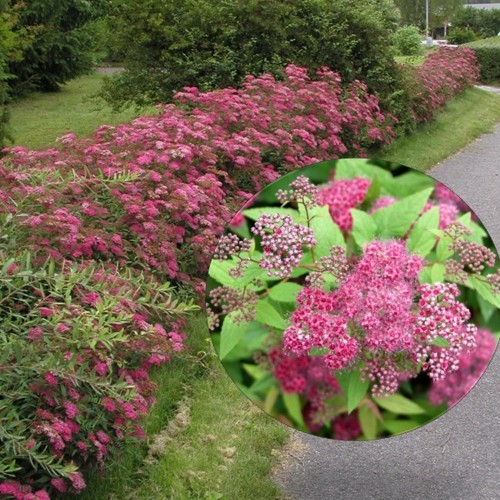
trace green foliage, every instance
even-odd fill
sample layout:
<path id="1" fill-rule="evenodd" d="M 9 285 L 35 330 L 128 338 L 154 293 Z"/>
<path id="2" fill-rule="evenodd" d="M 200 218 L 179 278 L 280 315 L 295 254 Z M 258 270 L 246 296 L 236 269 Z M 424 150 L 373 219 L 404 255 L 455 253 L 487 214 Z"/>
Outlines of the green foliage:
<path id="1" fill-rule="evenodd" d="M 371 90 L 385 96 L 392 92 L 394 80 L 394 62 L 387 41 L 398 20 L 397 13 L 390 0 L 384 2 L 335 0 L 299 0 L 270 2 L 263 0 L 194 1 L 190 0 L 146 1 L 128 0 L 115 3 L 113 14 L 108 18 L 109 32 L 113 32 L 116 50 L 125 54 L 127 72 L 112 77 L 104 86 L 101 96 L 116 107 L 133 102 L 139 105 L 152 102 L 169 101 L 173 93 L 185 86 L 196 86 L 204 90 L 239 85 L 247 74 L 259 75 L 267 71 L 278 77 L 282 76 L 282 69 L 288 62 L 307 67 L 312 71 L 325 65 L 340 73 L 343 79 L 350 81 L 357 78 L 366 82 Z"/>
<path id="2" fill-rule="evenodd" d="M 466 28 L 457 27 L 453 27 L 449 32 L 447 37 L 448 43 L 453 44 L 458 44 L 458 45 L 471 42 L 478 38 L 476 34 L 473 30 Z"/>
<path id="3" fill-rule="evenodd" d="M 449 22 L 455 14 L 463 6 L 463 0 L 434 0 L 429 3 L 429 25 L 431 29 L 443 26 L 444 22 Z M 426 0 L 395 0 L 395 4 L 399 9 L 401 13 L 401 20 L 404 25 L 416 25 L 423 29 L 425 28 L 426 10 Z"/>
<path id="4" fill-rule="evenodd" d="M 5 140 L 11 138 L 8 125 L 9 115 L 7 105 L 10 99 L 9 94 L 9 88 L 8 81 L 11 76 L 8 71 L 8 60 L 13 50 L 15 42 L 15 35 L 12 30 L 12 17 L 7 9 L 7 0 L 0 0 L 0 149 L 4 146 Z"/>
<path id="5" fill-rule="evenodd" d="M 396 49 L 400 55 L 409 56 L 414 55 L 418 55 L 422 52 L 421 37 L 419 28 L 415 26 L 404 26 L 399 28 L 394 35 L 393 40 Z"/>
<path id="6" fill-rule="evenodd" d="M 500 30 L 500 9 L 480 9 L 468 7 L 464 7 L 455 13 L 452 19 L 452 24 L 454 28 L 458 28 L 470 30 L 477 34 L 478 37 L 485 38 L 496 36 Z"/>
<path id="7" fill-rule="evenodd" d="M 95 26 L 89 23 L 102 14 L 105 4 L 104 0 L 89 1 L 73 0 L 12 0 L 10 10 L 15 17 L 13 31 L 17 34 L 16 57 L 9 60 L 9 71 L 16 77 L 9 81 L 13 97 L 32 90 L 57 91 L 63 83 L 90 70 L 93 65 L 92 53 L 94 46 Z"/>
<path id="8" fill-rule="evenodd" d="M 481 77 L 481 81 L 486 83 L 491 82 L 500 81 L 500 37 L 497 36 L 469 43 L 465 45 L 472 49 L 476 54 L 480 67 Z"/>

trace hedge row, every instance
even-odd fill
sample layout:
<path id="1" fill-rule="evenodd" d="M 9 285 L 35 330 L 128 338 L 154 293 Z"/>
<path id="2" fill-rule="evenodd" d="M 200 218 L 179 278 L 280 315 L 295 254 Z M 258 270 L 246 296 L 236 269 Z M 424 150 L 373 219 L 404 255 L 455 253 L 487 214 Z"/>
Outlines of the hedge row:
<path id="1" fill-rule="evenodd" d="M 60 138 L 60 147 L 34 152 L 19 147 L 4 151 L 6 156 L 0 162 L 0 315 L 0 372 L 2 421 L 0 439 L 5 452 L 0 459 L 0 494 L 20 499 L 47 498 L 48 493 L 83 489 L 85 468 L 101 464 L 121 439 L 143 435 L 139 419 L 152 403 L 153 389 L 148 374 L 151 367 L 168 361 L 170 354 L 182 348 L 182 319 L 193 305 L 175 301 L 167 280 L 190 284 L 202 293 L 205 275 L 215 244 L 235 209 L 261 188 L 284 173 L 324 159 L 366 155 L 367 149 L 392 140 L 396 118 L 380 110 L 378 99 L 359 81 L 344 85 L 338 75 L 324 67 L 313 82 L 303 67 L 287 66 L 285 81 L 276 81 L 272 76 L 248 77 L 241 89 L 228 88 L 206 93 L 187 87 L 159 116 L 139 118 L 130 124 L 100 127 L 91 139 L 78 141 L 72 133 Z M 459 67 L 456 74 L 450 73 L 429 96 L 417 96 L 412 105 L 433 110 L 442 103 L 442 97 L 460 91 L 472 77 L 473 65 L 469 51 L 446 52 L 425 68 L 438 74 L 446 59 Z"/>
<path id="2" fill-rule="evenodd" d="M 473 50 L 476 55 L 480 68 L 480 75 L 481 81 L 486 83 L 500 81 L 500 37 L 497 36 L 485 39 L 478 40 L 464 45 Z"/>

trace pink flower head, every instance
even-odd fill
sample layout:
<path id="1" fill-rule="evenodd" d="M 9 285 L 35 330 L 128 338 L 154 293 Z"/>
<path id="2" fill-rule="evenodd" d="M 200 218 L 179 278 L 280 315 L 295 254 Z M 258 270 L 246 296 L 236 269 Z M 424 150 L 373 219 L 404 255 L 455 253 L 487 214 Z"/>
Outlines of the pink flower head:
<path id="1" fill-rule="evenodd" d="M 329 210 L 333 220 L 343 231 L 350 231 L 352 228 L 352 217 L 349 209 L 354 208 L 364 200 L 371 183 L 367 178 L 355 178 L 353 179 L 344 179 L 333 182 L 320 189 L 317 195 L 317 199 L 320 204 L 329 206 Z"/>

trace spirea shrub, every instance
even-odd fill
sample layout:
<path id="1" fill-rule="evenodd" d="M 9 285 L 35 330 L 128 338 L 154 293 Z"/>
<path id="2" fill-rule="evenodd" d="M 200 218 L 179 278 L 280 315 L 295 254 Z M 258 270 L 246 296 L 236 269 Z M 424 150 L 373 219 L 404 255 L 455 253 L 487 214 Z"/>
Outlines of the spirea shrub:
<path id="1" fill-rule="evenodd" d="M 320 72 L 318 81 L 310 81 L 305 69 L 288 66 L 286 81 L 278 82 L 268 75 L 258 78 L 249 77 L 241 90 L 225 89 L 204 94 L 191 87 L 178 95 L 176 104 L 163 107 L 161 116 L 139 118 L 131 124 L 99 128 L 92 140 L 78 141 L 71 134 L 61 138 L 61 147 L 42 151 L 31 151 L 14 147 L 0 164 L 0 188 L 5 200 L 3 210 L 29 215 L 20 219 L 20 232 L 43 254 L 54 258 L 81 259 L 97 258 L 115 261 L 138 268 L 151 269 L 167 278 L 192 282 L 195 277 L 204 275 L 217 241 L 230 218 L 230 210 L 284 172 L 324 159 L 363 153 L 371 145 L 388 142 L 392 136 L 393 118 L 381 114 L 377 99 L 359 82 L 343 87 L 337 74 L 325 69 Z"/>
<path id="2" fill-rule="evenodd" d="M 476 325 L 500 320 L 497 257 L 484 229 L 472 219 L 470 209 L 442 184 L 411 170 L 397 176 L 364 160 L 340 160 L 304 169 L 305 175 L 292 174 L 269 186 L 242 215 L 246 219 L 221 238 L 209 274 L 207 301 L 209 323 L 219 355 L 244 392 L 262 404 L 265 410 L 303 430 L 339 439 L 372 438 L 397 432 L 390 422 L 398 417 L 409 428 L 427 422 L 463 396 L 475 383 L 491 357 L 496 342 L 490 333 Z M 318 185 L 308 178 L 323 179 Z M 405 417 L 419 415 L 417 421 Z"/>
<path id="3" fill-rule="evenodd" d="M 461 93 L 464 89 L 473 84 L 479 79 L 479 71 L 476 56 L 472 50 L 464 47 L 441 47 L 428 54 L 421 66 L 400 65 L 401 78 L 400 83 L 402 90 L 401 95 L 402 99 L 399 103 L 395 102 L 392 111 L 400 121 L 400 128 L 414 128 L 416 124 L 422 123 L 430 120 L 435 114 L 450 98 Z"/>
<path id="4" fill-rule="evenodd" d="M 467 87 L 474 84 L 479 78 L 479 72 L 476 56 L 472 50 L 464 47 L 440 47 L 439 49 L 431 52 L 420 66 L 414 67 L 408 66 L 403 70 L 408 73 L 409 81 L 404 85 L 407 103 L 407 109 L 410 114 L 409 119 L 411 123 L 419 123 L 429 121 L 437 111 L 444 106 L 448 99 L 462 92 Z"/>
<path id="5" fill-rule="evenodd" d="M 150 368 L 168 361 L 171 354 L 183 348 L 182 318 L 191 308 L 172 299 L 172 287 L 144 274 L 124 269 L 110 262 L 73 262 L 48 260 L 42 264 L 36 264 L 38 254 L 24 250 L 18 251 L 0 246 L 0 329 L 1 357 L 0 361 L 1 411 L 0 439 L 3 451 L 0 461 L 0 492 L 7 498 L 49 498 L 47 493 L 80 492 L 86 485 L 82 474 L 90 467 L 103 467 L 108 456 L 114 452 L 121 441 L 144 437 L 140 419 L 154 402 L 154 385 L 149 378 Z M 2 238 L 14 226 L 2 214 Z"/>

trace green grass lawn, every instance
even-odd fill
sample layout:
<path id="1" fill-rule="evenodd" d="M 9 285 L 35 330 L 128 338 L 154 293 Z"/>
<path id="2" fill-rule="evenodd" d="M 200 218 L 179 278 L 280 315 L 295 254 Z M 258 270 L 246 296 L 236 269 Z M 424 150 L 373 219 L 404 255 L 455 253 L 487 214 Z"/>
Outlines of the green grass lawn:
<path id="1" fill-rule="evenodd" d="M 73 132 L 80 136 L 90 135 L 99 126 L 105 124 L 114 125 L 128 121 L 142 114 L 152 114 L 157 111 L 152 107 L 141 110 L 129 109 L 119 113 L 113 113 L 109 108 L 95 109 L 95 104 L 89 100 L 90 96 L 98 90 L 105 75 L 98 73 L 83 76 L 70 82 L 63 86 L 60 92 L 50 93 L 35 93 L 11 106 L 11 122 L 15 144 L 35 149 L 51 146 L 56 138 L 68 132 Z"/>
<path id="2" fill-rule="evenodd" d="M 141 446 L 127 447 L 108 468 L 104 477 L 93 477 L 81 495 L 68 497 L 83 500 L 106 499 L 182 499 L 186 498 L 229 499 L 281 498 L 280 490 L 270 478 L 277 461 L 276 456 L 287 440 L 288 430 L 254 405 L 240 392 L 225 373 L 209 340 L 205 317 L 200 313 L 189 321 L 187 351 L 156 372 L 153 377 L 160 388 L 154 408 L 148 416 L 146 428 L 149 441 Z"/>
<path id="3" fill-rule="evenodd" d="M 404 64 L 417 65 L 418 65 L 422 64 L 425 59 L 426 55 L 424 54 L 419 54 L 421 55 L 403 56 L 395 56 L 394 58 L 396 62 Z"/>
<path id="4" fill-rule="evenodd" d="M 188 344 L 186 352 L 174 358 L 170 364 L 155 372 L 154 377 L 159 387 L 157 403 L 146 420 L 147 442 L 140 445 L 125 447 L 109 466 L 104 477 L 91 477 L 86 491 L 77 498 L 84 500 L 101 499 L 180 498 L 233 499 L 280 498 L 281 493 L 272 480 L 272 471 L 278 461 L 276 455 L 286 442 L 289 435 L 288 430 L 251 404 L 226 375 L 212 348 L 203 315 L 196 315 L 188 323 Z M 472 88 L 455 100 L 430 124 L 379 152 L 376 156 L 424 170 L 457 151 L 477 136 L 489 130 L 500 118 L 500 97 Z M 112 113 L 108 110 L 95 111 L 83 99 L 96 91 L 103 75 L 90 75 L 78 79 L 65 86 L 60 93 L 35 95 L 12 106 L 12 124 L 17 136 L 16 143 L 33 148 L 53 145 L 55 138 L 69 131 L 85 136 L 102 123 L 114 124 L 132 119 L 138 112 Z"/>
<path id="5" fill-rule="evenodd" d="M 425 171 L 463 148 L 470 142 L 483 134 L 492 130 L 495 124 L 500 121 L 500 95 L 473 88 L 467 90 L 460 96 L 451 101 L 441 113 L 431 122 L 421 127 L 409 136 L 402 137 L 373 156 Z"/>

